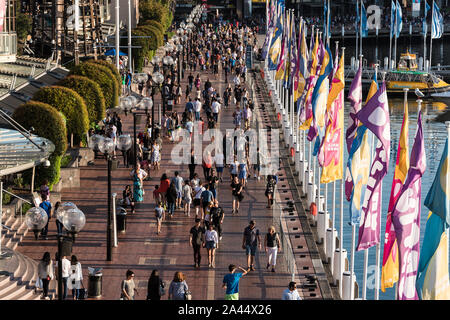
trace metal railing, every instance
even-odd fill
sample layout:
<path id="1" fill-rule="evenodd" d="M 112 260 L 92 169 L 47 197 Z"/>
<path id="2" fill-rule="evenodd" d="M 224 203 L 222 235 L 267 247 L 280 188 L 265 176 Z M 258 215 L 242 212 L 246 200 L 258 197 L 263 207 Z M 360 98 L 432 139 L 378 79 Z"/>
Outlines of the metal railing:
<path id="1" fill-rule="evenodd" d="M 34 204 L 29 201 L 10 192 L 5 189 L 2 189 L 2 192 L 4 192 L 16 198 L 17 198 L 22 201 L 31 205 L 33 205 Z M 20 223 L 22 223 L 23 215 L 22 208 L 22 204 L 20 207 Z M 0 196 L 4 196 L 2 195 L 0 195 Z"/>

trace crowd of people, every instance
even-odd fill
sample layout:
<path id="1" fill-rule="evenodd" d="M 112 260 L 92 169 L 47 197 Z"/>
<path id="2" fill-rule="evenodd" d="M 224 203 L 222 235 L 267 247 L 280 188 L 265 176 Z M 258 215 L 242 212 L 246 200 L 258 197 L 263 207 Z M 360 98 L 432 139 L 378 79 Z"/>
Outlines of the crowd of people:
<path id="1" fill-rule="evenodd" d="M 224 235 L 223 225 L 226 214 L 219 197 L 219 186 L 229 190 L 232 196 L 232 206 L 231 217 L 239 215 L 240 204 L 244 198 L 248 181 L 253 176 L 254 181 L 267 180 L 266 195 L 268 202 L 267 209 L 272 207 L 277 175 L 261 175 L 261 169 L 265 162 L 265 156 L 257 148 L 256 163 L 250 163 L 250 138 L 245 132 L 253 127 L 255 103 L 250 97 L 246 85 L 247 67 L 245 61 L 245 49 L 247 44 L 256 45 L 256 27 L 238 26 L 231 24 L 222 24 L 214 27 L 204 24 L 191 36 L 183 57 L 184 75 L 188 79 L 185 91 L 176 79 L 178 61 L 171 67 L 155 65 L 164 75 L 164 81 L 161 87 L 161 95 L 168 109 L 157 122 L 148 115 L 144 127 L 137 135 L 135 155 L 132 147 L 124 156 L 124 163 L 127 167 L 137 161 L 130 172 L 131 183 L 125 186 L 120 205 L 132 214 L 138 209 L 146 197 L 153 196 L 157 236 L 164 234 L 163 221 L 175 219 L 180 216 L 192 217 L 194 224 L 189 232 L 189 244 L 193 250 L 194 269 L 200 269 L 202 250 L 206 249 L 208 268 L 216 268 L 216 254 Z M 196 155 L 192 149 L 188 172 L 176 171 L 172 173 L 160 172 L 163 150 L 168 144 L 176 142 L 181 128 L 186 129 L 191 136 L 195 133 L 203 134 L 206 130 L 220 127 L 223 109 L 232 109 L 234 133 L 231 137 L 228 131 L 222 140 L 223 152 L 206 152 L 202 155 L 201 164 L 197 162 Z M 239 299 L 239 281 L 244 275 L 255 270 L 255 254 L 264 245 L 267 256 L 267 269 L 275 273 L 277 253 L 281 250 L 281 241 L 274 227 L 270 225 L 263 241 L 254 219 L 243 231 L 242 249 L 247 253 L 247 268 L 231 265 L 223 280 L 223 287 L 226 291 L 225 298 L 230 300 Z M 176 272 L 168 288 L 155 268 L 148 279 L 147 299 L 158 300 L 168 292 L 168 298 L 175 300 L 192 298 L 185 276 L 182 272 Z M 76 257 L 72 256 L 70 261 L 63 257 L 64 298 L 68 289 L 73 289 L 73 299 L 83 298 L 82 268 Z M 109 114 L 90 134 L 97 133 L 110 137 L 114 142 L 122 132 L 121 117 L 116 113 Z M 42 280 L 43 296 L 48 296 L 48 279 L 53 279 L 55 273 L 50 255 L 47 251 L 40 264 L 39 276 Z M 121 284 L 120 299 L 133 300 L 138 291 L 134 282 L 134 271 L 128 270 Z M 155 85 L 150 74 L 147 83 L 138 86 L 138 94 L 145 96 L 154 96 Z M 124 94 L 132 94 L 131 78 L 124 76 Z M 222 93 L 213 85 L 211 79 L 217 80 L 223 78 L 226 84 Z M 172 110 L 171 106 L 180 105 L 184 92 L 186 101 L 183 113 Z M 160 176 L 159 183 L 153 185 L 152 193 L 147 189 L 151 177 Z M 196 171 L 197 167 L 202 167 L 203 178 Z M 229 178 L 223 175 L 226 166 L 229 170 Z M 234 138 L 234 149 L 228 146 Z"/>

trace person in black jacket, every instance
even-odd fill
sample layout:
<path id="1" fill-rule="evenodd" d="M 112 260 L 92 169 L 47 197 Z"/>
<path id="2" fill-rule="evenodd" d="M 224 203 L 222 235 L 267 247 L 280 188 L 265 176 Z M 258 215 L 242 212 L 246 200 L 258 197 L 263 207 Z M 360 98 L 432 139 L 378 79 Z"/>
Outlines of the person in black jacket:
<path id="1" fill-rule="evenodd" d="M 177 197 L 177 192 L 174 183 L 171 183 L 168 191 L 167 192 L 166 196 L 168 207 L 168 215 L 169 219 L 171 219 L 175 210 L 175 204 Z"/>
<path id="2" fill-rule="evenodd" d="M 160 279 L 159 275 L 159 271 L 156 269 L 154 269 L 151 274 L 148 281 L 147 300 L 161 300 L 161 296 L 165 293 L 165 288 L 164 290 L 165 285 L 163 281 Z"/>

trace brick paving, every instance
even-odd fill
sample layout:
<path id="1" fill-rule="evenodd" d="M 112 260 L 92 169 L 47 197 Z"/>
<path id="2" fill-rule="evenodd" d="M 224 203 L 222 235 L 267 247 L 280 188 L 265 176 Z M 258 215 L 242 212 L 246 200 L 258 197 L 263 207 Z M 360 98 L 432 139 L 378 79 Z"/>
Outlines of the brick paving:
<path id="1" fill-rule="evenodd" d="M 154 204 L 152 192 L 162 173 L 166 172 L 170 178 L 177 169 L 184 179 L 189 174 L 187 165 L 175 165 L 171 160 L 170 153 L 174 145 L 164 139 L 160 171 L 152 171 L 150 180 L 144 183 L 145 194 L 143 203 L 138 206 L 136 213 L 127 217 L 127 232 L 119 235 L 119 246 L 113 249 L 113 262 L 106 262 L 107 171 L 105 159 L 95 159 L 95 166 L 83 167 L 80 171 L 81 187 L 62 191 L 62 201 L 73 201 L 86 215 L 87 223 L 74 242 L 73 251 L 83 266 L 84 286 L 88 287 L 87 266 L 103 267 L 103 282 L 102 299 L 117 300 L 120 294 L 120 283 L 127 269 L 135 271 L 135 281 L 140 294 L 135 299 L 145 299 L 147 282 L 153 268 L 159 269 L 162 278 L 169 284 L 176 270 L 183 272 L 194 299 L 223 299 L 225 291 L 221 288 L 223 276 L 228 272 L 227 268 L 230 263 L 246 267 L 245 251 L 241 247 L 243 230 L 251 219 L 255 219 L 263 240 L 267 229 L 273 222 L 272 211 L 266 208 L 266 199 L 264 195 L 265 184 L 264 180 L 258 181 L 252 178 L 248 182 L 244 200 L 237 216 L 231 216 L 231 195 L 228 167 L 224 171 L 224 181 L 219 185 L 218 198 L 226 214 L 223 227 L 223 238 L 216 253 L 216 269 L 207 268 L 207 256 L 206 249 L 202 249 L 202 265 L 199 270 L 193 269 L 193 254 L 188 242 L 190 228 L 194 224 L 191 211 L 191 218 L 185 217 L 182 210 L 177 210 L 172 220 L 163 222 L 162 234 L 157 235 L 154 214 Z M 257 254 L 255 261 L 256 269 L 241 280 L 240 291 L 240 299 L 280 299 L 283 290 L 287 287 L 290 277 L 280 256 L 276 273 L 268 272 L 265 268 L 267 255 L 262 251 Z M 50 221 L 49 240 L 35 240 L 29 233 L 18 248 L 20 252 L 34 259 L 40 259 L 44 251 L 50 251 L 52 258 L 57 251 L 55 218 Z M 130 168 L 124 168 L 122 161 L 120 167 L 112 173 L 112 191 L 121 197 L 124 186 L 132 183 L 130 177 Z M 233 128 L 232 119 L 234 106 L 222 110 L 218 124 L 222 130 Z M 293 198 L 285 181 L 286 173 L 281 169 L 279 187 L 282 204 Z M 226 85 L 221 76 L 216 78 L 210 73 L 202 72 L 202 88 L 207 76 L 221 96 Z M 121 115 L 124 133 L 133 134 L 133 117 Z M 183 97 L 180 105 L 175 106 L 176 111 L 184 110 L 185 101 Z M 265 125 L 270 121 L 266 109 L 262 114 Z M 198 165 L 196 169 L 199 177 L 203 177 L 202 167 Z M 188 72 L 182 82 L 183 90 L 186 85 Z M 310 260 L 301 263 L 312 269 Z M 159 94 L 155 99 L 155 105 L 161 103 Z M 301 254 L 308 250 L 303 242 L 305 250 L 295 250 Z M 307 291 L 300 294 L 313 298 Z M 309 274 L 314 272 L 307 269 L 302 271 Z M 143 130 L 144 122 L 137 129 Z M 320 290 L 315 296 L 320 296 Z"/>

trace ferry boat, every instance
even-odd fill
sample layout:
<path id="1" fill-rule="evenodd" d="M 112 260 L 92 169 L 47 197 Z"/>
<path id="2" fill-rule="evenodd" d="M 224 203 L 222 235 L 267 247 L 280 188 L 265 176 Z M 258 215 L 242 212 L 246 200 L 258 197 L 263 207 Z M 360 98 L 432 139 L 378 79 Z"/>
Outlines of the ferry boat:
<path id="1" fill-rule="evenodd" d="M 436 93 L 446 92 L 450 90 L 450 85 L 435 74 L 431 72 L 419 71 L 417 66 L 416 55 L 408 52 L 401 55 L 398 66 L 396 70 L 391 70 L 386 73 L 386 85 L 388 93 L 399 93 L 403 94 L 403 89 L 408 88 L 413 91 L 418 89 L 427 96 Z"/>

